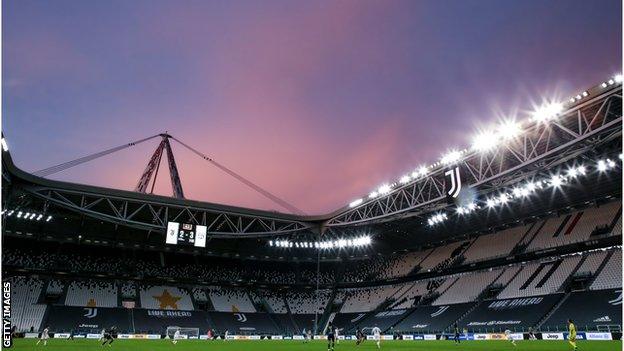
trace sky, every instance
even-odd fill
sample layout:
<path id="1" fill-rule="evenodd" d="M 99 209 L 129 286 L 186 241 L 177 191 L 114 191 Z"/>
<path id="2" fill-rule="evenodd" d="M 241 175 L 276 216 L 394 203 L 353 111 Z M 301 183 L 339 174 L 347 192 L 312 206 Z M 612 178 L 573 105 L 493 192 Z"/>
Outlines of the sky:
<path id="1" fill-rule="evenodd" d="M 423 164 L 433 163 L 449 148 L 468 146 L 476 131 L 507 119 L 523 119 L 541 98 L 569 97 L 622 70 L 621 2 L 617 0 L 427 0 L 248 1 L 132 0 L 83 1 L 3 0 L 2 5 L 2 127 L 16 165 L 29 172 L 166 131 L 309 214 L 328 213 Z M 285 210 L 174 143 L 173 147 L 186 198 L 277 211 Z M 158 142 L 154 140 L 51 176 L 61 180 L 129 190 L 134 188 Z M 156 194 L 172 195 L 165 166 L 156 185 Z"/>

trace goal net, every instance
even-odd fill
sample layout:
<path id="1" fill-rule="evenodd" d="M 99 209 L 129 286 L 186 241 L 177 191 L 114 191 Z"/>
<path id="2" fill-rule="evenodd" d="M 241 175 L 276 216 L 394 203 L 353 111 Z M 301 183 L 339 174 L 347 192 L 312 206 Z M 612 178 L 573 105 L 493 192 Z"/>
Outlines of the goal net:
<path id="1" fill-rule="evenodd" d="M 168 326 L 166 332 L 166 337 L 170 339 L 173 339 L 175 335 L 176 331 L 179 331 L 179 338 L 182 339 L 198 339 L 199 337 L 199 328 L 180 327 L 174 326 Z"/>

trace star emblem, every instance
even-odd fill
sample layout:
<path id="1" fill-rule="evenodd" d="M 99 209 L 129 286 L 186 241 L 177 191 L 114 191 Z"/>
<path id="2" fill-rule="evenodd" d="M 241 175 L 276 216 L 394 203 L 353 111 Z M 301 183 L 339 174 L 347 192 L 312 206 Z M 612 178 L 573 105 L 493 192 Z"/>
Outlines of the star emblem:
<path id="1" fill-rule="evenodd" d="M 177 310 L 178 309 L 177 302 L 182 298 L 180 297 L 174 296 L 169 293 L 167 289 L 164 289 L 162 295 L 158 296 L 158 295 L 152 297 L 159 301 L 159 308 L 162 309 L 167 309 L 167 306 L 170 306 L 172 310 L 173 309 Z"/>

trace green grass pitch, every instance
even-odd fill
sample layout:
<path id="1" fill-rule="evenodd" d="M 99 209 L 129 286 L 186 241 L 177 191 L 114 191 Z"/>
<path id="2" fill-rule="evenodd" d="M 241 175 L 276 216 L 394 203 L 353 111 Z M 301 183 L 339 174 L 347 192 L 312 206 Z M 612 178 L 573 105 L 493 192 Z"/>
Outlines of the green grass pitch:
<path id="1" fill-rule="evenodd" d="M 245 350 L 272 351 L 325 351 L 327 346 L 325 342 L 317 341 L 305 344 L 301 341 L 278 340 L 242 341 L 228 341 L 180 340 L 177 345 L 173 345 L 170 340 L 116 340 L 111 347 L 103 347 L 95 340 L 77 339 L 73 341 L 58 339 L 50 339 L 47 346 L 35 345 L 37 339 L 15 339 L 12 349 L 28 351 L 33 350 L 59 351 L 66 350 L 86 351 L 95 350 L 152 351 L 166 350 L 193 351 L 206 350 L 241 351 Z M 476 351 L 572 351 L 571 346 L 565 341 L 518 341 L 516 347 L 505 341 L 465 341 L 456 346 L 452 341 L 382 341 L 381 350 L 387 351 L 400 350 L 444 351 L 449 350 Z M 611 351 L 622 350 L 622 341 L 578 341 L 579 351 Z M 362 345 L 356 347 L 354 341 L 342 340 L 335 346 L 335 351 L 362 350 L 375 351 L 377 348 L 373 341 L 368 340 Z"/>

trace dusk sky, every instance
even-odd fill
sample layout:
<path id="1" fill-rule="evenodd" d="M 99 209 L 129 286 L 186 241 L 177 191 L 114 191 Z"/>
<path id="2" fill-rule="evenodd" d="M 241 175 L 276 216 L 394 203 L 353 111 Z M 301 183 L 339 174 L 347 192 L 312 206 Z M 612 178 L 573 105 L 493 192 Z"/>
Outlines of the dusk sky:
<path id="1" fill-rule="evenodd" d="M 330 212 L 421 165 L 435 162 L 448 148 L 468 146 L 475 131 L 505 118 L 524 119 L 534 103 L 545 97 L 568 97 L 594 85 L 621 70 L 621 2 L 617 0 L 574 0 L 292 1 L 137 1 L 56 1 L 3 0 L 2 37 L 2 126 L 16 165 L 29 172 L 166 131 L 250 179 L 309 214 Z M 284 210 L 181 147 L 173 144 L 187 198 L 261 209 Z M 123 189 L 133 189 L 158 142 L 154 140 L 52 176 L 57 179 Z M 168 173 L 164 162 L 156 192 L 171 195 Z"/>

